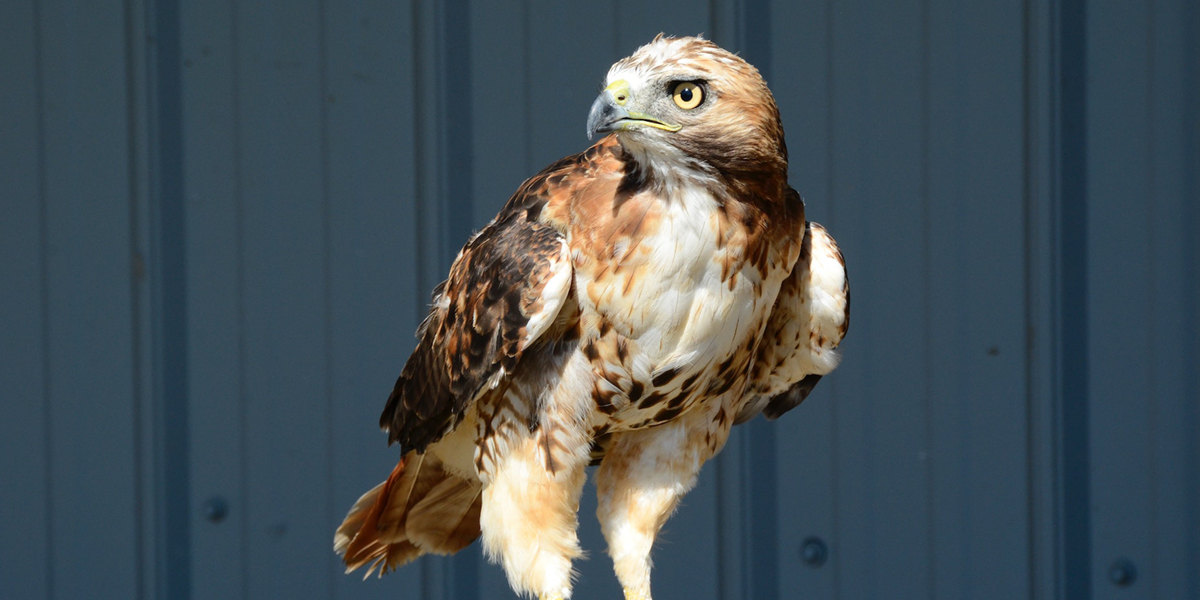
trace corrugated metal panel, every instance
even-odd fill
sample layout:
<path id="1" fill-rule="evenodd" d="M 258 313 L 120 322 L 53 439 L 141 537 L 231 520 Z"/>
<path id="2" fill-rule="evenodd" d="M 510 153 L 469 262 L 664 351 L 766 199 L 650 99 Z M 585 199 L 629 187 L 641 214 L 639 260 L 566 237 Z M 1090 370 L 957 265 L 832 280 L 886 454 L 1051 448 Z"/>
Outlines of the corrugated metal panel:
<path id="1" fill-rule="evenodd" d="M 420 571 L 409 569 L 382 583 L 341 576 L 331 549 L 331 532 L 349 505 L 390 470 L 395 458 L 375 432 L 379 400 L 411 345 L 411 334 L 428 292 L 415 290 L 420 223 L 414 216 L 416 145 L 414 141 L 413 19 L 411 7 L 389 1 L 333 8 L 325 5 L 249 4 L 217 9 L 187 6 L 183 15 L 185 137 L 188 141 L 189 309 L 192 337 L 193 502 L 198 506 L 209 498 L 224 498 L 232 508 L 223 523 L 195 519 L 193 598 L 395 596 L 398 588 L 420 589 Z"/>
<path id="2" fill-rule="evenodd" d="M 0 597 L 386 598 L 509 598 L 505 577 L 473 548 L 451 559 L 429 558 L 378 581 L 343 576 L 330 547 L 331 532 L 355 497 L 387 475 L 396 457 L 373 426 L 435 284 L 468 234 L 484 224 L 524 178 L 555 158 L 584 149 L 583 120 L 606 67 L 658 33 L 705 33 L 761 66 L 780 102 L 791 150 L 793 183 L 846 249 L 854 291 L 854 316 L 843 367 L 783 421 L 742 426 L 670 523 L 655 554 L 659 598 L 1190 597 L 1200 596 L 1200 415 L 1197 408 L 1200 96 L 1196 48 L 1200 11 L 1185 0 L 1130 5 L 1092 0 L 985 4 L 747 1 L 555 4 L 260 1 L 205 5 L 164 0 L 98 12 L 47 0 L 22 4 L 0 27 L 0 188 L 0 327 L 6 416 L 0 426 Z M 587 489 L 581 511 L 581 537 L 592 558 L 580 564 L 579 599 L 618 597 Z M 1139 570 L 1129 589 L 1112 584 L 1109 567 L 1124 557 Z M 824 566 L 805 565 L 800 545 L 812 536 L 829 549 Z M 214 499 L 229 507 L 222 519 L 206 519 Z"/>
<path id="3" fill-rule="evenodd" d="M 240 304 L 238 279 L 227 274 L 239 272 L 240 247 L 239 202 L 236 177 L 238 157 L 236 123 L 237 102 L 230 5 L 184 3 L 180 12 L 180 45 L 183 61 L 182 77 L 185 204 L 188 343 L 188 424 L 192 444 L 188 465 L 190 480 L 189 504 L 193 509 L 190 562 L 193 598 L 240 598 L 245 587 L 246 548 L 241 531 L 245 522 L 242 458 L 246 442 L 242 406 Z M 232 507 L 222 522 L 215 525 L 204 520 L 204 503 L 222 501 Z"/>
<path id="4" fill-rule="evenodd" d="M 45 202 L 41 173 L 40 56 L 36 5 L 27 2 L 0 21 L 0 74 L 10 83 L 0 87 L 0 157 L 0 192 L 5 196 L 0 224 L 0 328 L 0 377 L 4 382 L 5 417 L 0 420 L 0 472 L 5 482 L 0 488 L 0 577 L 0 586 L 24 598 L 48 597 L 52 579 L 50 526 L 50 445 L 46 438 L 49 427 L 46 289 Z"/>
<path id="5" fill-rule="evenodd" d="M 845 249 L 851 277 L 854 314 L 843 367 L 776 430 L 779 490 L 782 589 L 812 589 L 815 597 L 1022 597 L 1030 588 L 1027 461 L 1025 223 L 1025 16 L 1019 6 L 915 3 L 838 4 L 836 14 L 821 6 L 777 6 L 773 87 L 780 98 L 793 156 L 793 180 L 807 197 L 811 219 L 828 224 Z M 801 540 L 815 535 L 830 545 L 830 563 L 819 569 L 801 567 Z M 803 26 L 795 35 L 782 35 L 797 22 Z"/>
<path id="6" fill-rule="evenodd" d="M 930 373 L 934 368 L 925 336 L 932 323 L 926 304 L 928 223 L 923 166 L 926 157 L 923 31 L 923 4 L 914 1 L 891 3 L 884 10 L 866 3 L 853 3 L 831 16 L 834 34 L 831 47 L 832 141 L 829 177 L 835 232 L 852 268 L 853 320 L 844 369 L 836 378 L 837 397 L 832 401 L 836 426 L 832 451 L 838 459 L 833 489 L 838 514 L 854 515 L 846 523 L 834 521 L 833 568 L 847 574 L 836 579 L 837 593 L 848 598 L 888 595 L 899 589 L 918 597 L 931 594 L 932 511 L 929 500 Z"/>
<path id="7" fill-rule="evenodd" d="M 69 3 L 41 2 L 23 6 L 5 18 L 2 111 L 5 124 L 2 161 L 4 262 L 3 282 L 4 362 L 3 493 L 0 590 L 15 590 L 24 597 L 86 597 L 101 588 L 118 597 L 137 597 L 141 585 L 143 508 L 140 497 L 139 451 L 141 447 L 134 294 L 134 178 L 126 24 L 123 11 L 97 13 Z"/>
<path id="8" fill-rule="evenodd" d="M 1200 499 L 1197 492 L 1200 425 L 1197 412 L 1200 357 L 1197 353 L 1196 252 L 1199 191 L 1196 186 L 1197 148 L 1200 132 L 1196 103 L 1197 10 L 1194 2 L 1164 1 L 1141 6 L 1099 0 L 1090 6 L 1088 25 L 1091 88 L 1088 98 L 1088 296 L 1091 421 L 1092 578 L 1095 598 L 1200 598 Z M 1126 590 L 1110 581 L 1123 560 L 1135 567 L 1138 579 Z"/>

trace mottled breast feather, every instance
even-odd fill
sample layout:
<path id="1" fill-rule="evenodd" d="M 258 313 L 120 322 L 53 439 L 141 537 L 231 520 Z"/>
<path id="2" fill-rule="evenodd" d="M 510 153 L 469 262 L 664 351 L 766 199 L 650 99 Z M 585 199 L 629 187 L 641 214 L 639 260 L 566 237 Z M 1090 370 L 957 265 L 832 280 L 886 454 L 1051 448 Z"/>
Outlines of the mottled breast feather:
<path id="1" fill-rule="evenodd" d="M 571 257 L 560 226 L 565 216 L 558 207 L 596 179 L 597 173 L 616 166 L 611 145 L 597 145 L 584 152 L 558 161 L 524 183 L 495 219 L 468 242 L 452 265 L 448 279 L 435 290 L 432 309 L 418 332 L 418 345 L 409 358 L 380 417 L 380 426 L 389 433 L 389 443 L 399 442 L 404 452 L 413 449 L 421 452 L 455 428 L 474 400 L 513 373 L 526 350 L 537 343 L 548 343 L 572 332 L 551 328 L 563 307 L 572 301 Z"/>

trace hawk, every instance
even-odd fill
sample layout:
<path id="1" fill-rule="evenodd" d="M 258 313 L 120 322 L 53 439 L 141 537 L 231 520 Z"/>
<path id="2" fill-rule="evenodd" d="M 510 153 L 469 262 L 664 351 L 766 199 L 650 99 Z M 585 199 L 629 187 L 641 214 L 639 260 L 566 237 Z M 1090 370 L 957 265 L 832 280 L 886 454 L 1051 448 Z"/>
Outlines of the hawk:
<path id="1" fill-rule="evenodd" d="M 480 537 L 487 557 L 502 564 L 513 590 L 545 600 L 570 598 L 573 560 L 582 554 L 576 534 L 580 496 L 589 464 L 597 464 L 598 516 L 626 600 L 650 600 L 651 547 L 659 530 L 695 482 L 701 466 L 722 449 L 732 427 L 761 413 L 771 420 L 798 405 L 839 360 L 836 350 L 848 327 L 849 293 L 843 256 L 825 228 L 806 221 L 803 200 L 787 183 L 788 160 L 781 121 L 773 96 L 757 70 L 739 57 L 699 37 L 670 38 L 661 35 L 612 67 L 587 119 L 588 135 L 608 134 L 582 153 L 559 160 L 522 184 L 493 221 L 469 239 L 433 296 L 432 307 L 379 420 L 391 443 L 400 442 L 402 457 L 388 479 L 358 499 L 334 537 L 349 571 L 365 566 L 382 574 L 425 553 L 453 554 Z"/>

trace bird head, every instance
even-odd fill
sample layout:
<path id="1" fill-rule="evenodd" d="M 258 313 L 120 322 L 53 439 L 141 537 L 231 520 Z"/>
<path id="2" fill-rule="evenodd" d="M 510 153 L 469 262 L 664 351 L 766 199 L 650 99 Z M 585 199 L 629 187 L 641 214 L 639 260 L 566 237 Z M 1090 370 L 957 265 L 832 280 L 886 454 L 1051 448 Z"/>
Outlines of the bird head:
<path id="1" fill-rule="evenodd" d="M 614 133 L 625 150 L 652 172 L 682 167 L 712 174 L 763 172 L 774 174 L 786 173 L 787 159 L 779 113 L 773 97 L 759 72 L 746 61 L 707 40 L 696 37 L 671 38 L 661 35 L 609 69 L 602 92 L 592 105 L 587 124 L 589 139 L 598 134 Z"/>

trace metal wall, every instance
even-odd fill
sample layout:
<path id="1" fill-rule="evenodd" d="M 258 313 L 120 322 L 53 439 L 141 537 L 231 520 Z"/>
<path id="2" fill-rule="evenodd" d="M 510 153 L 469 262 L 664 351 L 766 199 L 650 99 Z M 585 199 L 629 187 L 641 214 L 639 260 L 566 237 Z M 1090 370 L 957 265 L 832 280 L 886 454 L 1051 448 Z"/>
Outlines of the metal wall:
<path id="1" fill-rule="evenodd" d="M 705 34 L 760 66 L 776 95 L 787 129 L 794 185 L 845 249 L 853 290 L 853 316 L 843 366 L 784 420 L 742 425 L 667 527 L 655 554 L 658 598 L 1200 598 L 1200 185 L 1200 8 L 1191 0 L 886 1 L 537 2 L 259 1 L 212 3 L 129 0 L 119 10 L 51 0 L 7 2 L 0 35 L 0 598 L 509 598 L 504 576 L 472 547 L 452 559 L 426 558 L 381 580 L 342 575 L 331 549 L 332 531 L 355 498 L 386 475 L 397 457 L 374 425 L 434 286 L 469 233 L 485 223 L 523 179 L 556 158 L 585 148 L 585 115 L 608 65 L 659 33 Z M 585 548 L 576 598 L 619 598 L 587 490 L 580 516 Z"/>
<path id="2" fill-rule="evenodd" d="M 125 11 L 83 11 L 61 2 L 6 2 L 0 25 L 0 307 L 0 375 L 3 412 L 0 429 L 0 595 L 5 598 L 96 597 L 99 589 L 111 597 L 139 597 L 150 575 L 150 457 L 146 452 L 153 399 L 147 393 L 145 220 L 139 209 L 147 206 L 144 134 L 146 99 L 138 95 L 126 49 L 134 34 Z"/>

